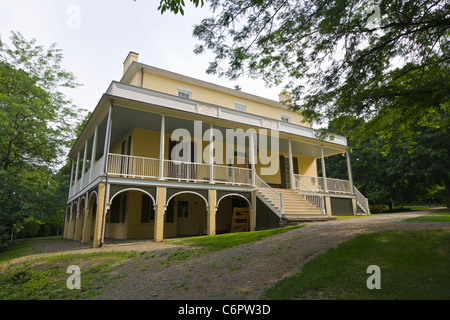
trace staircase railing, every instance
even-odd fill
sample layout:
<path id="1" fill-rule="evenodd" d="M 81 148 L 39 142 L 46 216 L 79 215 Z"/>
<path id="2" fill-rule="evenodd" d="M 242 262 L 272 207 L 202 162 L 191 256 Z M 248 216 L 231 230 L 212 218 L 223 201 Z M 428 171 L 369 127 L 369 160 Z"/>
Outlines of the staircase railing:
<path id="1" fill-rule="evenodd" d="M 304 184 L 294 175 L 293 176 L 293 189 L 295 190 L 304 197 L 308 201 L 321 210 L 323 214 L 326 214 L 326 210 L 324 196 L 321 195 L 316 192 Z"/>
<path id="2" fill-rule="evenodd" d="M 366 214 L 370 214 L 370 211 L 368 198 L 364 197 L 362 193 L 354 186 L 355 195 L 356 197 L 357 203 L 359 203 L 363 210 Z"/>
<path id="3" fill-rule="evenodd" d="M 255 185 L 258 190 L 266 197 L 268 201 L 272 203 L 272 204 L 279 213 L 279 215 L 282 215 L 283 211 L 283 205 L 282 194 L 271 187 L 265 182 L 255 173 Z"/>

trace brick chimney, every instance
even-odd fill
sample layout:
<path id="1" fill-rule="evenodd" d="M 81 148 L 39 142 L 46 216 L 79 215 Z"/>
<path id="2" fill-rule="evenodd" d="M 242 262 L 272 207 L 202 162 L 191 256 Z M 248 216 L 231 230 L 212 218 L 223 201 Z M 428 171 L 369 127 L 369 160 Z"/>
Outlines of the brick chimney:
<path id="1" fill-rule="evenodd" d="M 139 54 L 134 52 L 130 51 L 128 55 L 123 64 L 123 71 L 124 75 L 125 73 L 132 62 L 137 62 L 138 60 Z"/>

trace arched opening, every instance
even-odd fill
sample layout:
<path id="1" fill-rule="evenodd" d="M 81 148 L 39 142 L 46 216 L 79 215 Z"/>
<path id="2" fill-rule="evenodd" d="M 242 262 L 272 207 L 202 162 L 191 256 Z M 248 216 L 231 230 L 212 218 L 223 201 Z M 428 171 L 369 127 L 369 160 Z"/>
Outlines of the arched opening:
<path id="1" fill-rule="evenodd" d="M 69 225 L 68 239 L 74 239 L 75 228 L 77 217 L 77 210 L 78 206 L 77 202 L 74 202 L 72 206 L 70 218 Z"/>
<path id="2" fill-rule="evenodd" d="M 205 235 L 207 232 L 207 215 L 206 208 L 208 203 L 206 199 L 201 195 L 197 193 L 189 191 L 183 191 L 185 192 L 180 192 L 171 196 L 168 200 L 165 216 L 164 233 L 164 238 Z"/>
<path id="3" fill-rule="evenodd" d="M 70 215 L 71 209 L 69 205 L 68 207 L 67 205 L 66 210 L 64 225 L 63 238 L 66 239 L 68 238 L 68 232 L 70 224 Z"/>
<path id="4" fill-rule="evenodd" d="M 95 191 L 90 194 L 88 199 L 87 206 L 88 209 L 83 228 L 82 242 L 87 243 L 91 241 L 94 237 L 95 226 L 96 222 L 97 200 L 97 194 Z"/>
<path id="5" fill-rule="evenodd" d="M 82 231 L 84 226 L 85 216 L 85 205 L 86 201 L 84 197 L 80 200 L 80 207 L 78 216 L 76 218 L 75 232 L 74 236 L 74 240 L 76 240 L 77 241 L 82 239 Z"/>
<path id="6" fill-rule="evenodd" d="M 216 234 L 219 234 L 232 232 L 233 225 L 236 221 L 240 223 L 245 223 L 245 217 L 241 217 L 243 219 L 239 219 L 240 217 L 236 217 L 236 215 L 240 214 L 241 209 L 245 208 L 249 210 L 243 210 L 246 211 L 250 211 L 250 203 L 248 199 L 241 195 L 237 194 L 230 194 L 224 196 L 218 200 L 217 206 L 216 217 Z M 247 219 L 248 227 L 240 231 L 249 231 L 249 216 Z M 235 215 L 233 218 L 233 214 Z"/>
<path id="7" fill-rule="evenodd" d="M 138 188 L 129 188 L 120 191 L 113 196 L 110 201 L 110 208 L 107 215 L 105 238 L 126 240 L 127 239 L 153 239 L 154 233 L 155 212 L 154 207 L 155 202 L 153 196 L 147 192 Z"/>

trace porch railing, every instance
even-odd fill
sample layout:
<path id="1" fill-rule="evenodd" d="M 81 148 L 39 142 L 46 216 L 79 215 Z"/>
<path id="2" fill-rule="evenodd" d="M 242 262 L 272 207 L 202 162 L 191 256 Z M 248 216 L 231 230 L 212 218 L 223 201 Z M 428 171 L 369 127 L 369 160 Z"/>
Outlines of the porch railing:
<path id="1" fill-rule="evenodd" d="M 319 194 L 312 189 L 308 186 L 301 182 L 297 175 L 293 175 L 293 189 L 296 190 L 300 194 L 309 202 L 313 204 L 313 205 L 321 210 L 323 214 L 326 214 L 326 210 L 324 196 Z"/>
<path id="2" fill-rule="evenodd" d="M 261 194 L 265 196 L 281 214 L 283 206 L 282 199 L 282 194 L 273 189 L 256 174 L 253 182 L 252 169 L 239 167 L 235 167 L 220 165 L 213 165 L 212 169 L 213 179 L 211 179 L 211 167 L 209 164 L 164 160 L 162 178 L 171 180 L 201 182 L 209 182 L 247 186 L 254 186 L 259 189 Z M 160 177 L 160 159 L 123 155 L 110 153 L 108 156 L 107 173 L 124 177 L 139 178 L 153 178 L 155 179 Z M 324 196 L 318 193 L 325 191 L 322 177 L 309 176 L 293 174 L 293 188 L 306 198 L 306 199 L 325 213 L 325 207 Z M 103 173 L 103 157 L 94 163 L 92 167 L 83 174 L 83 177 L 73 182 L 68 193 L 72 196 L 81 190 Z M 327 186 L 328 192 L 343 193 L 353 193 L 350 189 L 350 183 L 346 180 L 327 178 Z M 368 199 L 362 195 L 355 186 L 354 191 L 358 204 L 366 213 L 370 214 Z"/>
<path id="3" fill-rule="evenodd" d="M 217 165 L 213 165 L 213 181 L 216 183 L 221 183 L 239 185 L 243 185 L 250 186 L 252 183 L 252 170 L 247 168 L 236 167 Z"/>
<path id="4" fill-rule="evenodd" d="M 74 195 L 78 192 L 80 191 L 87 186 L 100 175 L 101 175 L 103 167 L 103 157 L 99 158 L 94 164 L 92 168 L 87 169 L 78 180 L 74 181 L 69 187 L 69 197 Z"/>
<path id="5" fill-rule="evenodd" d="M 281 215 L 283 212 L 283 205 L 282 194 L 271 187 L 265 182 L 257 175 L 255 173 L 255 185 L 258 190 L 279 212 Z"/>
<path id="6" fill-rule="evenodd" d="M 294 174 L 294 178 L 310 189 L 316 192 L 325 192 L 324 181 L 322 177 L 308 176 L 304 175 Z M 326 178 L 327 186 L 327 191 L 335 193 L 352 193 L 352 191 L 348 180 L 337 179 L 331 178 Z"/>
<path id="7" fill-rule="evenodd" d="M 357 202 L 359 203 L 363 210 L 366 214 L 370 214 L 370 211 L 368 198 L 364 197 L 362 193 L 355 187 L 354 188 L 355 194 Z"/>
<path id="8" fill-rule="evenodd" d="M 210 181 L 210 166 L 206 164 L 186 162 L 175 161 L 169 160 L 164 160 L 164 171 L 163 177 L 168 179 L 181 181 L 204 182 Z"/>
<path id="9" fill-rule="evenodd" d="M 152 178 L 159 178 L 159 159 L 123 155 L 110 153 L 108 156 L 108 174 L 117 175 L 125 177 Z M 169 160 L 164 160 L 163 167 L 163 179 L 197 182 L 211 182 L 211 166 L 207 164 Z M 244 185 L 248 186 L 252 185 L 252 170 L 247 168 L 234 167 L 217 165 L 213 165 L 213 177 L 212 181 L 215 183 L 220 183 L 238 185 Z"/>
<path id="10" fill-rule="evenodd" d="M 159 178 L 159 159 L 132 156 L 116 154 L 111 154 L 111 152 L 108 156 L 108 160 L 107 171 L 110 174 L 123 176 L 127 177 L 150 178 Z"/>

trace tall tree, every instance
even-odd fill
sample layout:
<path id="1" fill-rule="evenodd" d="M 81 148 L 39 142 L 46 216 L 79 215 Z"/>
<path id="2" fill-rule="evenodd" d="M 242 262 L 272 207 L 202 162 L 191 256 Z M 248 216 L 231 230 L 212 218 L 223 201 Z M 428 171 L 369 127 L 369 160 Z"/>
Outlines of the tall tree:
<path id="1" fill-rule="evenodd" d="M 358 138 L 359 142 L 351 153 L 352 170 L 354 174 L 354 183 L 370 200 L 371 205 L 387 205 L 391 207 L 395 204 L 402 205 L 418 202 L 435 202 L 444 203 L 450 199 L 443 191 L 449 189 L 450 169 L 450 131 L 443 131 L 438 128 L 434 128 L 422 123 L 414 125 L 412 129 L 416 133 L 409 137 L 396 138 L 393 146 L 389 152 L 384 152 L 385 137 L 374 132 L 364 135 L 364 139 Z M 343 117 L 330 122 L 327 129 L 333 132 L 349 136 L 349 144 L 352 145 L 360 130 L 363 120 L 352 117 Z M 347 179 L 346 174 L 347 170 L 345 157 L 334 156 L 326 160 L 327 176 L 338 178 Z M 448 121 L 449 115 L 445 113 L 437 115 L 443 124 Z"/>
<path id="2" fill-rule="evenodd" d="M 29 165 L 56 165 L 71 135 L 71 127 L 78 111 L 65 96 L 61 93 L 60 89 L 66 87 L 73 88 L 77 86 L 74 75 L 61 67 L 62 55 L 61 51 L 54 45 L 47 49 L 35 44 L 36 40 L 27 41 L 20 33 L 12 32 L 11 38 L 12 48 L 0 40 L 0 167 L 4 170 L 12 170 Z"/>
<path id="3" fill-rule="evenodd" d="M 303 114 L 305 121 L 318 123 L 350 116 L 363 120 L 353 135 L 353 148 L 375 134 L 381 138 L 383 154 L 395 151 L 394 147 L 406 143 L 410 154 L 415 150 L 422 128 L 441 132 L 432 139 L 438 140 L 445 137 L 450 128 L 447 118 L 442 119 L 437 116 L 450 113 L 450 2 L 443 0 L 419 0 L 415 1 L 393 0 L 320 0 L 302 1 L 280 0 L 208 0 L 212 14 L 194 27 L 193 35 L 201 42 L 194 50 L 198 55 L 210 50 L 216 56 L 207 69 L 208 73 L 235 80 L 244 75 L 263 78 L 268 85 L 284 85 L 286 91 L 291 91 L 291 99 L 287 101 L 293 109 Z M 160 8 L 177 13 L 185 2 L 174 0 L 160 0 Z M 431 148 L 441 148 L 446 141 L 434 142 Z M 447 174 L 450 168 L 446 167 L 439 172 Z M 196 7 L 201 4 L 191 0 Z"/>
<path id="4" fill-rule="evenodd" d="M 426 104 L 419 102 L 412 106 L 396 106 L 396 112 L 406 117 L 412 116 L 417 119 L 448 100 L 449 90 L 448 81 L 449 71 L 441 67 L 450 62 L 449 49 L 450 3 L 442 0 L 405 1 L 401 0 L 381 1 L 376 6 L 372 0 L 325 0 L 300 1 L 278 0 L 210 0 L 209 4 L 214 15 L 194 27 L 194 34 L 201 42 L 195 50 L 196 54 L 210 50 L 216 55 L 207 72 L 234 79 L 247 73 L 256 77 L 262 77 L 269 85 L 286 83 L 286 90 L 291 91 L 291 104 L 295 110 L 299 110 L 310 120 L 318 122 L 344 115 L 354 115 L 368 119 L 379 113 L 391 98 L 406 95 L 420 96 Z M 408 76 L 408 82 L 402 87 L 395 83 L 398 77 Z M 437 70 L 441 71 L 440 82 L 434 77 L 425 77 L 429 73 Z"/>
<path id="5" fill-rule="evenodd" d="M 39 226 L 39 221 L 46 221 L 45 216 L 55 211 L 55 192 L 60 187 L 55 175 L 56 168 L 60 163 L 73 134 L 73 126 L 81 111 L 61 92 L 61 88 L 73 88 L 77 86 L 74 75 L 61 67 L 62 53 L 54 44 L 47 49 L 37 44 L 35 39 L 28 41 L 18 32 L 11 32 L 11 46 L 0 40 L 0 227 L 0 247 L 5 244 L 5 241 L 14 237 L 27 220 L 27 225 Z"/>

